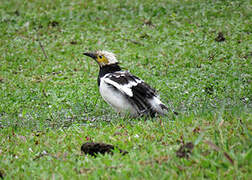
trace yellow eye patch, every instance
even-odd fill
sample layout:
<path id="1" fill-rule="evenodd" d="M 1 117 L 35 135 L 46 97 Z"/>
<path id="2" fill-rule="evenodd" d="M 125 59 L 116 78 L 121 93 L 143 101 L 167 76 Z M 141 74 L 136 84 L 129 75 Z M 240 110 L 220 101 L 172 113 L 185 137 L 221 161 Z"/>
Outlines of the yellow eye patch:
<path id="1" fill-rule="evenodd" d="M 97 61 L 100 63 L 107 64 L 108 62 L 107 58 L 101 55 L 98 55 L 97 57 Z"/>

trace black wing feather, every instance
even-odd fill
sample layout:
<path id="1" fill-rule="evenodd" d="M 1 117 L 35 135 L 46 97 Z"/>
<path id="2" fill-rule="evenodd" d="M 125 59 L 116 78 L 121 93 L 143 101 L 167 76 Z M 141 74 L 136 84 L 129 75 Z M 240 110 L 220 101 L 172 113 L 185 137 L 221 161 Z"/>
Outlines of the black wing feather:
<path id="1" fill-rule="evenodd" d="M 134 96 L 130 98 L 135 102 L 141 102 L 143 105 L 143 107 L 139 107 L 140 113 L 149 114 L 152 116 L 156 115 L 155 114 L 155 111 L 153 110 L 151 105 L 149 101 L 149 99 L 152 99 L 155 95 L 156 97 L 155 90 L 153 89 L 147 84 L 143 82 L 140 83 L 136 85 L 137 86 L 132 87 L 133 95 Z"/>

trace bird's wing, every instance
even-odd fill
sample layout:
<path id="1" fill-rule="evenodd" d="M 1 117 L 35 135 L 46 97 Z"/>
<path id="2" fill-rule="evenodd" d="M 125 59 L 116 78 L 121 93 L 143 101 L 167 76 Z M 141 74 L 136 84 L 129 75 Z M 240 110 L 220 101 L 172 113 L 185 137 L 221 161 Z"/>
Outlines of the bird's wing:
<path id="1" fill-rule="evenodd" d="M 150 113 L 151 116 L 154 116 L 156 112 L 163 114 L 165 114 L 165 112 L 168 108 L 160 101 L 158 96 L 156 93 L 155 89 L 152 88 L 146 83 L 142 80 L 126 71 L 119 71 L 114 73 L 110 73 L 104 76 L 104 82 L 112 86 L 126 96 L 126 97 L 133 106 L 136 107 L 139 114 L 145 114 Z"/>
<path id="2" fill-rule="evenodd" d="M 104 78 L 104 80 L 106 83 L 111 85 L 118 89 L 120 92 L 130 97 L 132 97 L 137 94 L 138 94 L 144 98 L 151 98 L 154 96 L 156 96 L 156 93 L 154 89 L 153 89 L 147 84 L 144 81 L 133 75 L 127 71 L 117 71 L 119 72 L 111 73 L 107 74 Z"/>

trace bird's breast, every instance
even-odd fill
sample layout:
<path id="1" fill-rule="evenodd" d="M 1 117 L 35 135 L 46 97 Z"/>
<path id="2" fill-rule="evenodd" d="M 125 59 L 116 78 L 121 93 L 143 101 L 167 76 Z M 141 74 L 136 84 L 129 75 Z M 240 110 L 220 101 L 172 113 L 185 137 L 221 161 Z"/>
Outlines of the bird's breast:
<path id="1" fill-rule="evenodd" d="M 105 101 L 109 104 L 118 112 L 127 112 L 127 111 L 131 114 L 137 114 L 137 112 L 133 106 L 131 104 L 125 95 L 123 94 L 114 87 L 112 85 L 108 84 L 101 78 L 100 83 L 99 90 L 101 95 Z"/>

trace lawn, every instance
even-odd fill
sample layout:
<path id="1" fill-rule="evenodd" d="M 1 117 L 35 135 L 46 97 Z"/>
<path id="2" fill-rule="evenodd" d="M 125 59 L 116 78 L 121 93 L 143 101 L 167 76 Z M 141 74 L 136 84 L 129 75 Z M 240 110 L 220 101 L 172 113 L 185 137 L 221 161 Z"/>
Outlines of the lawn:
<path id="1" fill-rule="evenodd" d="M 88 0 L 84 1 L 78 0 L 13 0 L 7 1 L 1 0 L 0 5 L 0 147 L 0 179 L 172 179 L 252 179 L 252 23 L 252 2 L 248 0 L 221 1 L 193 0 L 162 0 L 158 1 L 150 0 Z M 96 63 L 83 55 L 84 51 L 107 50 L 115 53 L 123 68 L 140 77 L 157 90 L 162 100 L 171 110 L 166 116 L 153 118 L 138 118 L 120 117 L 103 100 L 99 94 L 97 83 L 98 67 Z M 87 141 L 102 142 L 114 145 L 130 153 L 123 156 L 116 148 L 113 155 L 106 154 L 95 157 L 84 155 L 80 152 L 81 145 Z M 173 110 L 179 115 L 173 115 Z"/>

